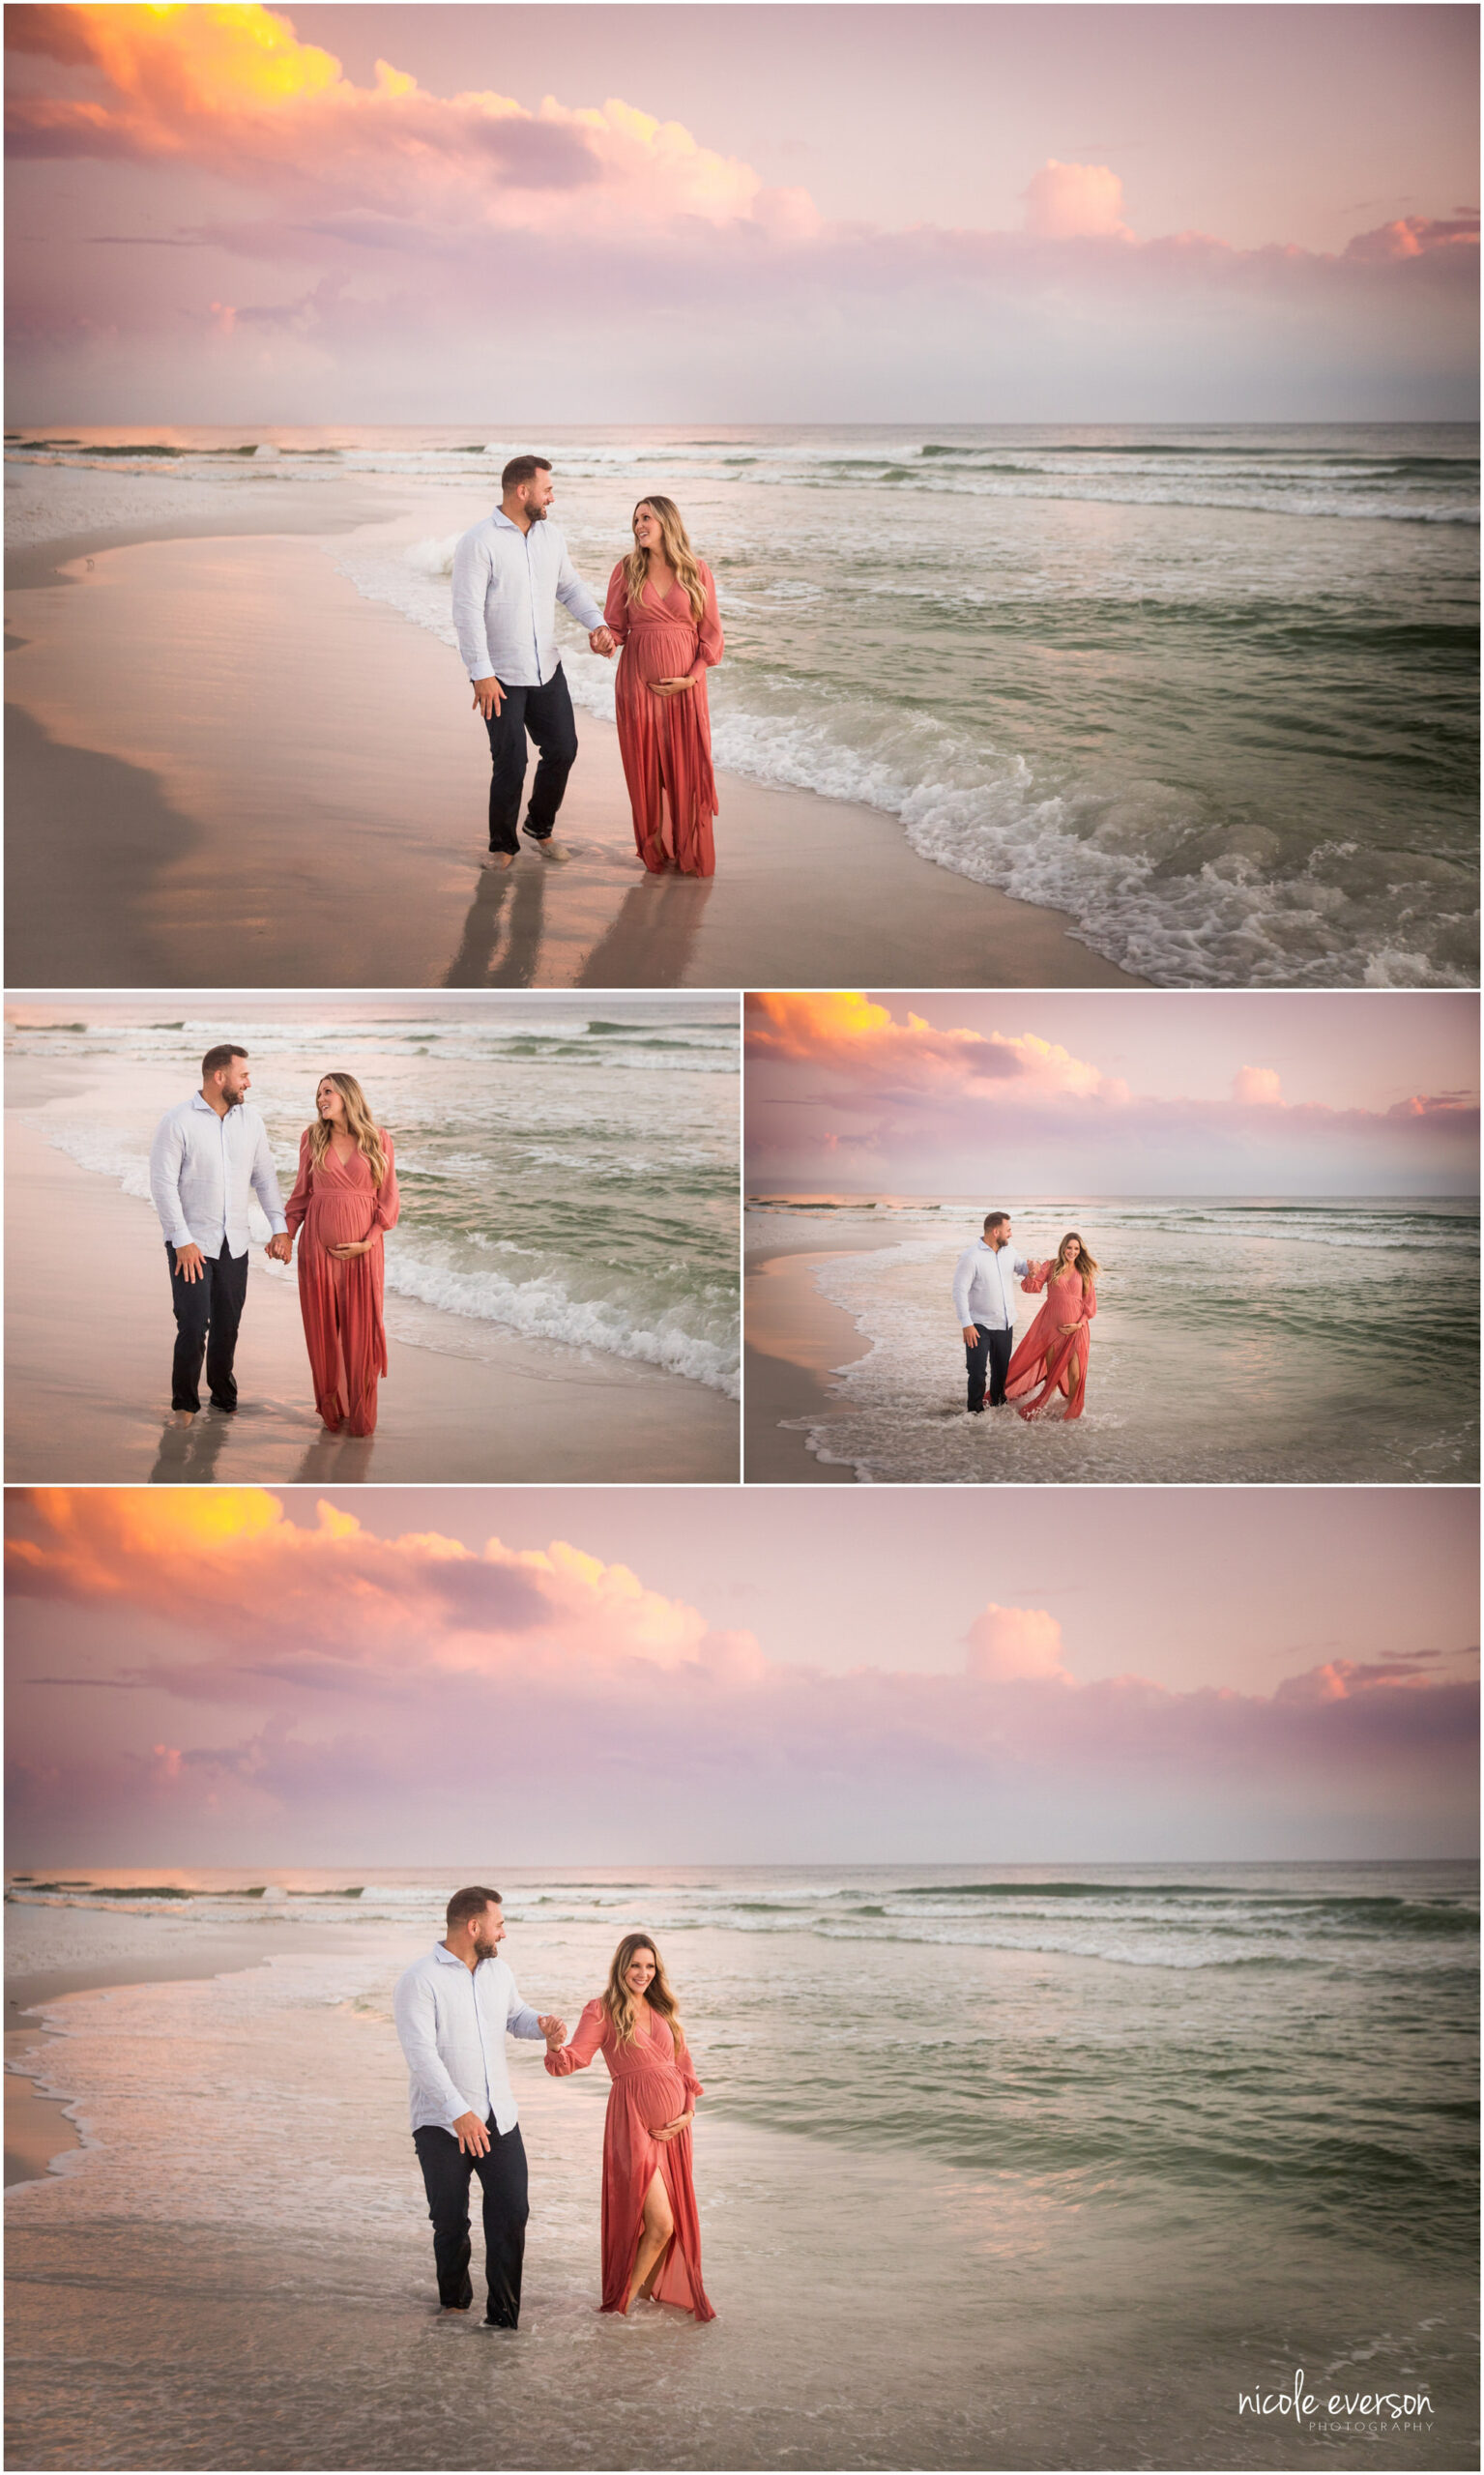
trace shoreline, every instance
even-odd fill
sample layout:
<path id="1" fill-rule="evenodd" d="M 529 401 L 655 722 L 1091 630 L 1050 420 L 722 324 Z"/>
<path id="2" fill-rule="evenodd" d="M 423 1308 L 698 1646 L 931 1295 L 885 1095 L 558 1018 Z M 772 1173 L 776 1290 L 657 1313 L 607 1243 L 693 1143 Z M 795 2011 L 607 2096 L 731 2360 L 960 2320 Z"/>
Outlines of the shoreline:
<path id="1" fill-rule="evenodd" d="M 637 861 L 614 725 L 580 713 L 581 753 L 560 822 L 571 859 L 558 868 L 528 850 L 508 875 L 481 871 L 488 756 L 455 655 L 388 604 L 365 599 L 324 553 L 331 526 L 264 529 L 158 525 L 145 538 L 99 533 L 17 552 L 6 720 L 11 816 L 7 982 L 11 987 L 166 986 L 199 975 L 221 987 L 748 986 L 1142 986 L 1071 935 L 1066 916 L 1022 903 L 917 857 L 896 819 L 862 806 L 719 773 L 718 875 L 712 880 L 650 879 Z M 69 900 L 55 901 L 57 849 L 69 853 Z M 221 885 L 233 887 L 232 917 L 222 925 Z"/>
<path id="2" fill-rule="evenodd" d="M 377 1432 L 366 1440 L 328 1434 L 316 1415 L 293 1271 L 271 1270 L 254 1245 L 238 1355 L 242 1404 L 234 1416 L 204 1410 L 188 1429 L 169 1419 L 169 1372 L 174 1331 L 162 1245 L 152 1207 L 51 1147 L 38 1127 L 20 1122 L 15 1091 L 6 1118 L 6 1471 L 10 1483 L 617 1483 L 641 1467 L 649 1483 L 733 1483 L 739 1467 L 739 1404 L 700 1383 L 638 1362 L 479 1325 L 479 1355 L 468 1351 L 457 1318 L 388 1291 L 389 1376 L 382 1381 Z"/>
<path id="3" fill-rule="evenodd" d="M 858 1483 L 853 1463 L 826 1461 L 810 1449 L 800 1422 L 828 1423 L 835 1372 L 867 1355 L 873 1346 L 849 1313 L 821 1295 L 812 1278 L 817 1266 L 858 1252 L 877 1251 L 894 1241 L 888 1232 L 822 1249 L 805 1239 L 770 1245 L 744 1260 L 743 1294 L 744 1369 L 743 1468 L 746 1483 Z"/>
<path id="4" fill-rule="evenodd" d="M 83 2151 L 86 2143 L 68 2111 L 76 2099 L 44 2091 L 42 2082 L 51 2072 L 27 2070 L 19 2057 L 66 2048 L 66 2036 L 40 2019 L 27 2023 L 27 2015 L 78 1995 L 116 1988 L 202 1980 L 257 1966 L 282 1951 L 354 1947 L 319 1927 L 287 1941 L 276 1936 L 272 1951 L 259 1946 L 255 1929 L 205 1929 L 196 1949 L 175 1955 L 163 1948 L 145 1956 L 110 1960 L 100 1957 L 48 1968 L 31 1967 L 6 1979 L 4 2039 L 5 2095 L 4 2189 L 48 2178 L 58 2160 Z"/>

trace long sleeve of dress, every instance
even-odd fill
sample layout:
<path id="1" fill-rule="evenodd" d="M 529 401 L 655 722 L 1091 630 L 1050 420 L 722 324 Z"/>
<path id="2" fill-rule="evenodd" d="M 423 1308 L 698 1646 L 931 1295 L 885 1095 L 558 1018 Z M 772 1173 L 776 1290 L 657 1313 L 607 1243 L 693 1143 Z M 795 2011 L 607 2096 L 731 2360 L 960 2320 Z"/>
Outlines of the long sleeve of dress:
<path id="1" fill-rule="evenodd" d="M 624 563 L 620 562 L 614 568 L 609 580 L 603 621 L 620 644 L 626 642 L 630 628 L 630 607 Z"/>
<path id="2" fill-rule="evenodd" d="M 695 2074 L 694 2068 L 687 2047 L 683 2046 L 676 2057 L 676 2067 L 684 2084 L 689 2104 L 693 2108 L 695 2100 L 705 2093 L 703 2087 Z"/>
<path id="3" fill-rule="evenodd" d="M 719 618 L 714 581 L 710 568 L 698 561 L 699 572 L 705 593 L 706 610 L 698 629 L 698 652 L 688 676 L 697 681 L 703 679 L 708 668 L 720 663 L 724 650 L 724 639 Z"/>
<path id="4" fill-rule="evenodd" d="M 268 1220 L 272 1234 L 279 1234 L 285 1225 L 277 1178 L 273 1163 L 266 1127 L 260 1124 L 249 1175 L 251 1186 Z"/>
<path id="5" fill-rule="evenodd" d="M 399 1215 L 399 1190 L 396 1179 L 393 1145 L 384 1129 L 378 1129 L 387 1163 L 385 1176 L 380 1187 L 376 1189 L 376 1205 L 372 1227 L 387 1231 L 394 1227 Z"/>
<path id="6" fill-rule="evenodd" d="M 1097 1311 L 1095 1289 L 1090 1288 L 1084 1291 L 1082 1321 L 1089 1322 L 1094 1317 Z"/>
<path id="7" fill-rule="evenodd" d="M 306 1128 L 301 1138 L 298 1178 L 285 1208 L 286 1230 L 291 1237 L 296 1236 L 307 1213 L 311 1190 L 310 1133 Z"/>
<path id="8" fill-rule="evenodd" d="M 544 2068 L 554 2077 L 565 2077 L 591 2064 L 601 2046 L 607 2024 L 601 2003 L 595 1998 L 584 2007 L 574 2035 L 567 2045 L 555 2052 L 547 2051 Z"/>
<path id="9" fill-rule="evenodd" d="M 1038 1295 L 1043 1289 L 1054 1267 L 1052 1260 L 1048 1260 L 1039 1265 L 1031 1265 L 1021 1284 L 1023 1292 L 1030 1295 Z"/>

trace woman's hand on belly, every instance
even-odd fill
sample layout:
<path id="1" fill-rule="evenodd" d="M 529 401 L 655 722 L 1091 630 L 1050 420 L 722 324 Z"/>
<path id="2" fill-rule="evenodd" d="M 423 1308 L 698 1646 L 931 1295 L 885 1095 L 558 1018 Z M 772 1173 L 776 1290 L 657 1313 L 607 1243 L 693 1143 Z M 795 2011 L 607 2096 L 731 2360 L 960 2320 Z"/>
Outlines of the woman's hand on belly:
<path id="1" fill-rule="evenodd" d="M 688 2129 L 694 2121 L 693 2112 L 684 2114 L 655 2129 L 652 2135 L 657 2142 L 667 2143 Z"/>
<path id="2" fill-rule="evenodd" d="M 690 676 L 686 675 L 682 677 L 654 680 L 648 683 L 651 692 L 663 697 L 668 697 L 690 689 L 696 684 Z"/>
<path id="3" fill-rule="evenodd" d="M 325 1250 L 336 1259 L 347 1260 L 368 1253 L 374 1244 L 373 1238 L 359 1241 L 351 1241 L 329 1244 Z"/>

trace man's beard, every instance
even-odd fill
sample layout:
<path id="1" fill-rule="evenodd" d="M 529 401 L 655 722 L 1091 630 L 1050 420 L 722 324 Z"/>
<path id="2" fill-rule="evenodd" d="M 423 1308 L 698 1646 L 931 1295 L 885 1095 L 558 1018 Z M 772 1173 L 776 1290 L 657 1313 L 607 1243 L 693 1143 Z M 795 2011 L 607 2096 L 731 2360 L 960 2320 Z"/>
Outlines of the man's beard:
<path id="1" fill-rule="evenodd" d="M 545 506 L 528 508 L 528 513 L 533 521 L 543 521 L 547 519 L 548 510 Z"/>

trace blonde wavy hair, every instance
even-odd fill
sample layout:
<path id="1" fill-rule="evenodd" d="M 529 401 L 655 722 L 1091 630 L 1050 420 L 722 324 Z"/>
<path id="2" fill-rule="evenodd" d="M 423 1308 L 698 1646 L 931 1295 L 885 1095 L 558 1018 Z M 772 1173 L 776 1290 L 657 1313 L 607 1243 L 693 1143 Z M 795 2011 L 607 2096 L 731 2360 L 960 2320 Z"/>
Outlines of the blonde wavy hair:
<path id="1" fill-rule="evenodd" d="M 350 1075 L 332 1071 L 321 1076 L 320 1084 L 328 1082 L 337 1090 L 344 1100 L 346 1128 L 366 1159 L 373 1184 L 379 1186 L 384 1182 L 388 1165 L 382 1140 L 358 1081 Z M 317 1084 L 315 1116 L 309 1130 L 310 1162 L 316 1170 L 323 1162 L 331 1141 L 331 1124 L 318 1113 Z"/>
<path id="2" fill-rule="evenodd" d="M 601 2004 L 621 2045 L 632 2044 L 638 2023 L 638 2002 L 624 1981 L 626 1970 L 639 1951 L 647 1951 L 655 1962 L 655 1973 L 643 1998 L 669 2025 L 677 2056 L 684 2050 L 684 2033 L 678 2014 L 678 2006 L 661 1959 L 652 1937 L 640 1931 L 625 1936 L 614 1954 Z"/>
<path id="3" fill-rule="evenodd" d="M 706 614 L 706 594 L 684 523 L 675 503 L 666 496 L 651 495 L 635 503 L 631 524 L 637 519 L 640 508 L 648 507 L 659 524 L 665 556 L 679 582 L 686 592 L 695 624 L 699 626 Z M 648 554 L 636 545 L 622 561 L 629 603 L 636 606 L 641 600 L 648 577 Z"/>
<path id="4" fill-rule="evenodd" d="M 1075 1242 L 1081 1250 L 1078 1264 L 1085 1295 L 1093 1285 L 1099 1267 L 1077 1232 L 1068 1232 L 1059 1245 L 1053 1270 L 1059 1274 L 1065 1267 L 1066 1249 L 1069 1244 Z"/>

